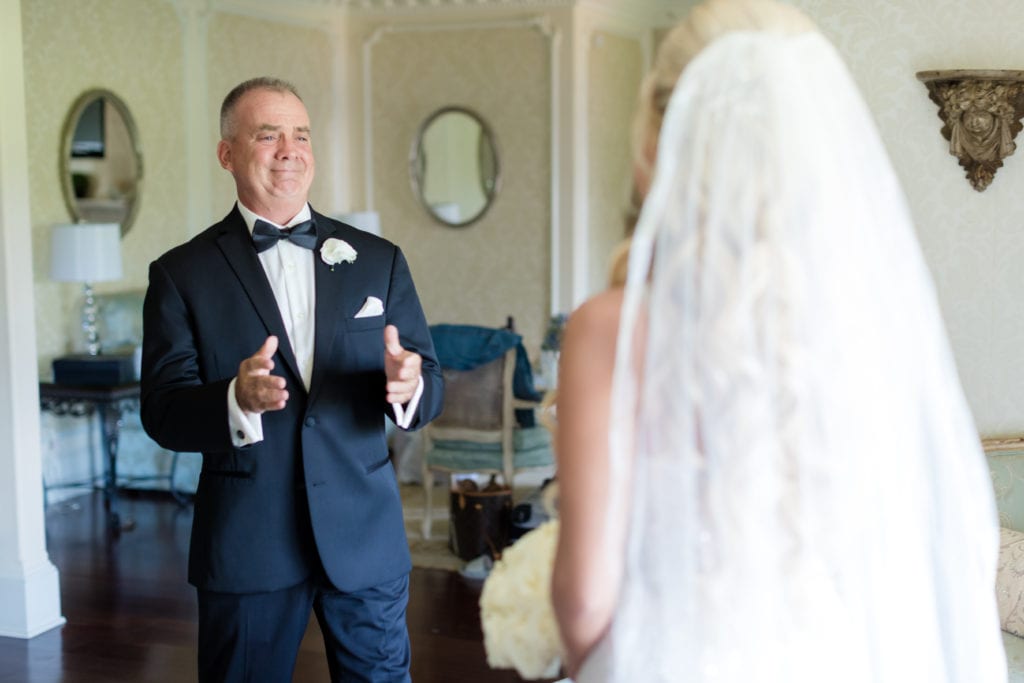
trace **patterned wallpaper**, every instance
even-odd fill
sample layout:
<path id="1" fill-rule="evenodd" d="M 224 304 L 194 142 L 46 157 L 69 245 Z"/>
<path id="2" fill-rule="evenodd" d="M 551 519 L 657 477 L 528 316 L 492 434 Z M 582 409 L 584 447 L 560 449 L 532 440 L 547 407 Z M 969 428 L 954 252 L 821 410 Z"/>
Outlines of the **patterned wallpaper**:
<path id="1" fill-rule="evenodd" d="M 328 33 L 316 29 L 236 15 L 214 14 L 210 19 L 208 31 L 207 76 L 209 115 L 210 162 L 212 166 L 211 216 L 218 220 L 228 212 L 236 196 L 234 178 L 217 163 L 214 146 L 219 138 L 218 126 L 220 105 L 228 92 L 237 84 L 252 77 L 267 75 L 282 78 L 295 85 L 309 112 L 317 170 L 310 196 L 310 202 L 314 208 L 329 214 L 333 203 L 330 193 L 330 147 L 325 143 L 327 130 L 331 122 L 332 92 L 331 66 L 334 57 Z"/>
<path id="2" fill-rule="evenodd" d="M 642 49 L 638 40 L 599 31 L 592 33 L 588 58 L 588 135 L 589 139 L 588 176 L 588 272 L 589 292 L 594 293 L 606 288 L 610 252 L 624 237 L 623 214 L 628 201 L 631 178 L 631 156 L 630 133 L 643 67 Z"/>
<path id="3" fill-rule="evenodd" d="M 74 100 L 85 90 L 99 87 L 111 90 L 125 101 L 136 122 L 141 140 L 144 167 L 141 206 L 134 226 L 123 241 L 124 278 L 117 282 L 97 285 L 98 292 L 145 286 L 148 262 L 187 235 L 175 219 L 186 191 L 184 164 L 179 152 L 184 142 L 181 33 L 178 19 L 171 5 L 154 0 L 34 0 L 22 3 L 29 165 L 35 279 L 36 319 L 41 375 L 49 376 L 49 358 L 67 352 L 69 343 L 80 335 L 71 312 L 81 297 L 81 286 L 49 281 L 50 232 L 52 224 L 70 221 L 60 188 L 58 162 L 62 124 Z"/>
<path id="4" fill-rule="evenodd" d="M 304 98 L 316 131 L 316 122 L 330 123 L 332 49 L 326 32 L 232 15 L 214 14 L 209 17 L 207 74 L 209 110 L 206 130 L 185 132 L 183 21 L 170 3 L 162 0 L 37 0 L 22 3 L 29 135 L 31 209 L 33 218 L 37 332 L 41 375 L 49 376 L 49 359 L 73 349 L 79 337 L 75 316 L 81 293 L 80 286 L 49 281 L 49 233 L 52 224 L 69 220 L 58 181 L 58 159 L 61 127 L 72 103 L 83 90 L 95 87 L 109 88 L 123 99 L 134 116 L 139 133 L 145 174 L 141 192 L 141 208 L 135 223 L 122 242 L 125 276 L 117 282 L 97 284 L 97 291 L 116 291 L 146 287 L 148 262 L 206 226 L 186 226 L 181 220 L 190 188 L 183 152 L 187 135 L 201 134 L 208 139 L 212 181 L 210 217 L 225 215 L 235 195 L 233 180 L 216 162 L 217 119 L 222 98 L 235 83 L 263 72 L 293 80 Z M 313 205 L 329 209 L 330 148 L 325 147 L 317 157 L 320 167 L 312 192 Z"/>
<path id="5" fill-rule="evenodd" d="M 548 38 L 538 29 L 525 25 L 521 27 L 385 32 L 373 47 L 371 60 L 373 121 L 374 195 L 384 235 L 399 244 L 406 253 L 428 321 L 500 326 L 510 314 L 530 353 L 536 355 L 547 319 L 550 294 L 550 90 Z M 436 109 L 453 103 L 468 107 L 488 121 L 496 136 L 501 168 L 501 186 L 491 210 L 477 223 L 459 229 L 443 226 L 430 218 L 411 191 L 408 174 L 408 153 L 421 122 Z"/>
<path id="6" fill-rule="evenodd" d="M 932 270 L 962 380 L 980 432 L 988 437 L 1024 431 L 1024 285 L 1020 263 L 1024 253 L 1024 203 L 1020 197 L 1024 179 L 1024 137 L 1017 136 L 1018 153 L 1008 158 L 985 193 L 973 191 L 939 131 L 942 124 L 924 86 L 914 78 L 917 71 L 958 68 L 1024 69 L 1024 47 L 1013 28 L 1024 24 L 1024 2 L 1008 0 L 963 3 L 952 0 L 913 1 L 869 0 L 854 3 L 844 0 L 795 0 L 821 27 L 843 54 L 871 109 L 907 195 L 925 256 Z"/>
<path id="7" fill-rule="evenodd" d="M 534 27 L 385 33 L 372 50 L 375 166 L 374 188 L 385 234 L 405 247 L 430 319 L 494 325 L 513 315 L 533 352 L 541 336 L 549 299 L 550 74 L 548 38 Z M 1010 157 L 984 194 L 971 189 L 940 135 L 936 110 L 914 72 L 942 68 L 1022 68 L 1024 47 L 1009 28 L 1024 23 L 1024 5 L 1017 0 L 986 0 L 982 3 L 905 0 L 793 0 L 815 18 L 844 55 L 875 116 L 909 200 L 926 259 L 931 266 L 965 389 L 981 433 L 995 436 L 1024 430 L 1019 407 L 1024 401 L 1024 292 L 1018 262 L 1024 253 L 1024 203 L 1018 199 L 1024 178 L 1024 151 Z M 74 99 L 88 87 L 106 87 L 123 97 L 134 115 L 140 132 L 146 173 L 137 223 L 124 240 L 125 279 L 97 287 L 102 291 L 144 287 L 147 262 L 196 230 L 179 219 L 189 188 L 182 151 L 190 133 L 184 129 L 183 38 L 181 19 L 167 0 L 25 0 L 22 4 L 37 327 L 41 370 L 47 375 L 50 357 L 64 352 L 76 330 L 70 313 L 80 297 L 79 287 L 48 281 L 50 225 L 68 220 L 57 177 L 59 137 L 64 116 Z M 479 223 L 460 231 L 440 226 L 427 217 L 409 191 L 406 167 L 408 149 L 419 123 L 431 110 L 454 102 L 479 110 L 495 129 L 503 161 L 503 186 L 493 210 Z M 336 57 L 331 37 L 319 29 L 213 13 L 208 33 L 207 90 L 210 128 L 202 133 L 215 141 L 216 108 L 228 87 L 256 72 L 270 71 L 295 81 L 307 102 L 315 129 L 336 125 L 339 113 L 333 111 L 331 64 Z M 627 40 L 604 34 L 604 46 L 586 48 L 592 75 L 586 109 L 592 140 L 615 140 L 616 120 L 628 118 L 625 94 L 637 49 Z M 617 158 L 627 158 L 625 140 L 594 146 L 590 164 L 591 286 L 602 276 L 604 247 L 617 227 L 610 219 L 624 193 Z M 217 167 L 212 148 L 211 216 L 223 214 L 233 193 L 231 179 Z M 330 152 L 318 146 L 318 176 L 313 194 L 314 205 L 330 210 Z M 357 36 L 349 56 L 355 58 L 363 37 Z M 346 100 L 356 108 L 361 97 L 353 91 Z"/>

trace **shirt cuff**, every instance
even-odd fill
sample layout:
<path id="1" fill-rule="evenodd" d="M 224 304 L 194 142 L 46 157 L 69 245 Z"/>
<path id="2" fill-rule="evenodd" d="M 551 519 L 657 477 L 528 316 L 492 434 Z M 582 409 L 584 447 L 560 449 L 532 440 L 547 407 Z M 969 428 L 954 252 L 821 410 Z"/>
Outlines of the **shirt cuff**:
<path id="1" fill-rule="evenodd" d="M 396 424 L 399 428 L 408 429 L 409 425 L 411 424 L 423 392 L 422 374 L 418 380 L 418 384 L 413 396 L 404 408 L 401 404 L 395 403 L 391 404 L 394 410 Z"/>
<path id="2" fill-rule="evenodd" d="M 235 390 L 237 378 L 233 378 L 229 385 L 227 394 L 229 423 L 232 445 L 237 448 L 241 448 L 263 440 L 262 423 L 262 418 L 260 414 L 246 412 L 238 406 Z"/>

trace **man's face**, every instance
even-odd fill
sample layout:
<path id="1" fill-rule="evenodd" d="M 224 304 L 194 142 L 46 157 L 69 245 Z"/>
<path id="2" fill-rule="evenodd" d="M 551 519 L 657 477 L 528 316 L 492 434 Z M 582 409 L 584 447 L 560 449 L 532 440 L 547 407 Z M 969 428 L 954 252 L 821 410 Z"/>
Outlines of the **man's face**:
<path id="1" fill-rule="evenodd" d="M 247 208 L 276 222 L 288 221 L 305 204 L 314 175 L 315 165 L 311 144 L 309 118 L 304 104 L 291 93 L 257 89 L 245 93 L 235 106 L 233 118 L 234 124 L 229 139 L 220 141 L 217 152 L 221 166 L 233 174 L 240 200 Z"/>

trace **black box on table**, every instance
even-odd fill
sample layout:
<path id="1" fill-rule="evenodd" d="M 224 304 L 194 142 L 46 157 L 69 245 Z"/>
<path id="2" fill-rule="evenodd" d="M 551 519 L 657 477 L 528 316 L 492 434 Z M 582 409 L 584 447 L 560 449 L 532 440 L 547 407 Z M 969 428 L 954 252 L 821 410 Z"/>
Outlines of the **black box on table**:
<path id="1" fill-rule="evenodd" d="M 54 359 L 52 363 L 54 383 L 68 385 L 91 386 L 113 386 L 131 383 L 136 380 L 133 355 L 129 354 L 91 355 L 80 354 L 66 356 Z"/>

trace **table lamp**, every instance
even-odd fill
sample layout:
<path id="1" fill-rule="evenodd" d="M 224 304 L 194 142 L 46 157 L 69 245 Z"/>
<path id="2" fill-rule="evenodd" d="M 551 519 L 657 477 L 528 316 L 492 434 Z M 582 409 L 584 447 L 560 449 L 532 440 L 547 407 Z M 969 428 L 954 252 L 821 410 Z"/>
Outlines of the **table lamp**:
<path id="1" fill-rule="evenodd" d="M 84 303 L 82 313 L 82 327 L 86 340 L 86 350 L 89 355 L 98 355 L 102 349 L 97 328 L 97 309 L 92 287 L 95 282 L 116 280 L 122 278 L 121 239 L 120 226 L 115 223 L 79 223 L 54 225 L 51 241 L 51 279 L 62 282 L 81 282 L 84 288 Z"/>
<path id="2" fill-rule="evenodd" d="M 337 220 L 375 235 L 380 236 L 381 232 L 379 214 L 375 211 L 354 211 L 337 215 Z"/>

